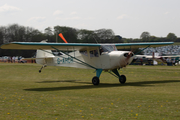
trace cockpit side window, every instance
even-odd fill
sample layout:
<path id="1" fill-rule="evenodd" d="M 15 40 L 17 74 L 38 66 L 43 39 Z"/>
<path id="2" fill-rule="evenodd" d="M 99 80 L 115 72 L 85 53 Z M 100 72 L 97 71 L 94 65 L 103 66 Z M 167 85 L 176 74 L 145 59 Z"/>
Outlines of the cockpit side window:
<path id="1" fill-rule="evenodd" d="M 91 57 L 99 57 L 99 53 L 97 48 L 96 50 L 93 50 L 89 51 L 90 58 Z M 82 50 L 80 51 L 79 51 L 82 55 L 87 56 L 88 56 L 88 51 L 86 50 Z"/>
<path id="2" fill-rule="evenodd" d="M 86 56 L 88 56 L 87 51 L 88 50 L 82 50 L 84 51 L 80 51 L 80 53 Z"/>
<path id="3" fill-rule="evenodd" d="M 117 49 L 115 45 L 101 45 L 100 52 L 103 53 L 101 52 L 106 52 L 117 51 Z"/>
<path id="4" fill-rule="evenodd" d="M 99 57 L 98 50 L 93 50 L 91 51 L 90 52 L 90 57 Z"/>

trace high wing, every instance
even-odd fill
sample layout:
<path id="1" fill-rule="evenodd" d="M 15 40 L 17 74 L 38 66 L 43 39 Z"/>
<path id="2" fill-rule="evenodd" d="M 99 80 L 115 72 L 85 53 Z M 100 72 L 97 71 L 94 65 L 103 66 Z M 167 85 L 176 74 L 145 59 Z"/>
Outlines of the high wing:
<path id="1" fill-rule="evenodd" d="M 54 50 L 54 48 L 61 50 L 70 50 L 68 51 L 76 50 L 91 49 L 89 50 L 98 48 L 102 45 L 98 44 L 94 44 L 80 43 L 48 43 L 32 42 L 13 42 L 11 43 L 3 44 L 1 47 L 1 49 L 15 49 L 30 50 L 44 49 L 49 50 Z"/>
<path id="2" fill-rule="evenodd" d="M 175 42 L 151 42 L 147 43 L 149 42 L 146 42 L 142 43 L 127 43 L 115 44 L 118 50 L 119 49 L 136 49 L 140 48 L 153 47 L 159 47 L 173 44 Z"/>
<path id="3" fill-rule="evenodd" d="M 154 58 L 158 57 L 157 58 L 159 57 L 168 58 L 173 58 L 180 57 L 180 55 L 174 55 L 170 56 L 154 56 Z M 153 56 L 151 55 L 136 55 L 137 58 L 153 58 Z"/>
<path id="4" fill-rule="evenodd" d="M 180 55 L 172 55 L 170 56 L 162 56 L 160 57 L 167 58 L 173 58 L 180 57 Z"/>
<path id="5" fill-rule="evenodd" d="M 28 42 L 13 42 L 11 43 L 3 44 L 1 47 L 1 49 L 14 49 L 31 50 L 43 49 L 50 50 L 54 50 L 54 49 L 70 51 L 75 50 L 91 50 L 99 48 L 102 45 L 114 45 L 118 48 L 116 49 L 125 49 L 132 48 L 134 49 L 148 47 L 157 47 L 169 45 L 174 43 L 172 42 L 157 42 L 141 43 L 126 43 L 110 44 L 96 44 L 80 43 L 50 43 Z"/>

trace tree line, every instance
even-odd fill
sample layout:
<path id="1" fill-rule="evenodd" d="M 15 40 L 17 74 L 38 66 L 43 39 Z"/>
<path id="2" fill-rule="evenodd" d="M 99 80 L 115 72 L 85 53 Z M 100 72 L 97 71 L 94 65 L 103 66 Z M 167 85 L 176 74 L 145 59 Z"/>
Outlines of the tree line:
<path id="1" fill-rule="evenodd" d="M 82 29 L 78 29 L 70 27 L 64 26 L 60 26 L 58 25 L 53 28 L 49 27 L 45 28 L 44 32 L 42 32 L 37 29 L 35 29 L 31 27 L 27 27 L 16 24 L 12 24 L 12 25 L 5 26 L 1 26 L 0 29 L 0 45 L 11 42 L 39 42 L 43 40 L 48 39 L 48 42 L 56 42 L 60 43 L 61 41 L 63 44 L 63 40 L 57 34 L 62 33 L 66 40 L 70 43 L 119 43 L 140 42 L 165 42 L 167 41 L 180 42 L 180 38 L 177 38 L 175 34 L 171 33 L 168 34 L 167 37 L 161 38 L 153 36 L 151 36 L 149 32 L 143 32 L 138 39 L 131 39 L 123 38 L 119 35 L 115 35 L 113 31 L 114 30 L 108 29 L 90 30 Z M 4 50 L 0 49 L 0 56 L 18 56 L 29 57 L 34 55 L 32 54 L 36 54 L 34 50 L 24 50 L 26 51 L 18 50 Z"/>
<path id="2" fill-rule="evenodd" d="M 140 36 L 139 40 L 137 37 L 137 39 L 133 39 L 129 38 L 131 39 L 122 38 L 122 40 L 124 43 L 135 42 L 180 42 L 180 38 L 177 37 L 174 33 L 170 33 L 165 37 L 161 37 L 151 36 L 149 32 L 143 32 Z"/>

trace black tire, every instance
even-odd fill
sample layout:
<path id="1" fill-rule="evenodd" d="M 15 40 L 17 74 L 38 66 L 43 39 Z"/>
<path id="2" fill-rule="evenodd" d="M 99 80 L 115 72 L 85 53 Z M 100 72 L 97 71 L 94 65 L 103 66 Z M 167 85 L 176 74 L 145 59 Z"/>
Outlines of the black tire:
<path id="1" fill-rule="evenodd" d="M 123 84 L 126 82 L 126 76 L 125 75 L 121 75 L 121 79 L 120 77 L 119 81 L 122 85 Z"/>
<path id="2" fill-rule="evenodd" d="M 98 80 L 100 79 L 96 76 L 92 78 L 92 81 L 93 85 L 99 85 L 100 80 Z"/>

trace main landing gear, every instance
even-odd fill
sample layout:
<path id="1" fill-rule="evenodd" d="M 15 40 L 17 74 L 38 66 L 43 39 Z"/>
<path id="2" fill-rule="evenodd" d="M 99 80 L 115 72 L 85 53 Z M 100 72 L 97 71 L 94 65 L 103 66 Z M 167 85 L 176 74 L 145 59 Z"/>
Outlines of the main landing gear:
<path id="1" fill-rule="evenodd" d="M 119 79 L 119 81 L 122 85 L 123 84 L 126 82 L 126 76 L 125 75 L 121 75 Z"/>
<path id="2" fill-rule="evenodd" d="M 117 77 L 119 78 L 119 82 L 122 84 L 124 84 L 126 81 L 126 76 L 124 75 L 120 75 L 117 69 L 113 69 L 112 71 L 116 76 Z"/>
<path id="3" fill-rule="evenodd" d="M 92 78 L 92 81 L 93 85 L 98 85 L 100 81 L 98 77 L 96 76 Z"/>
<path id="4" fill-rule="evenodd" d="M 93 85 L 99 85 L 100 81 L 99 78 L 103 70 L 101 69 L 96 69 L 96 76 L 92 78 L 92 81 Z"/>
<path id="5" fill-rule="evenodd" d="M 113 73 L 109 72 L 110 74 L 114 75 L 114 76 L 119 78 L 119 81 L 121 84 L 124 84 L 126 82 L 126 76 L 125 75 L 120 75 L 117 69 L 114 69 L 112 70 Z M 100 82 L 99 78 L 102 72 L 102 69 L 96 69 L 96 76 L 92 78 L 92 83 L 93 83 L 93 85 L 99 85 Z M 115 73 L 113 74 L 113 73 Z"/>

